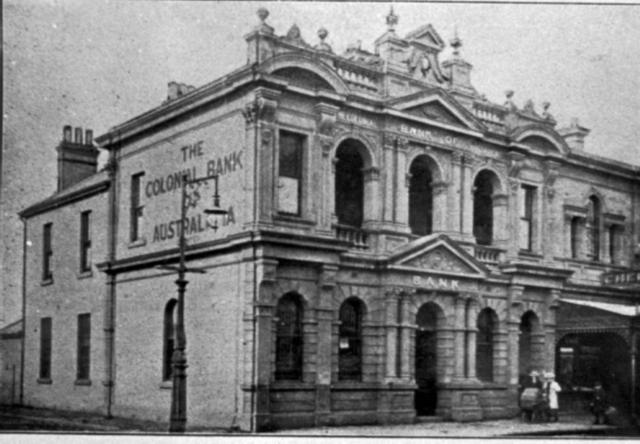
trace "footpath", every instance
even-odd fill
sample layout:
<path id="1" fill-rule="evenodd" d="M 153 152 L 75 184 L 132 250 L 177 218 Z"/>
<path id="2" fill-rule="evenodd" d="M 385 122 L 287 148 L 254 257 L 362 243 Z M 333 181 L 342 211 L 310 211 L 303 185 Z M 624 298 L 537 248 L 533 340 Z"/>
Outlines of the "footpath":
<path id="1" fill-rule="evenodd" d="M 312 437 L 331 436 L 360 437 L 478 437 L 577 436 L 595 436 L 599 437 L 614 436 L 640 436 L 640 432 L 634 429 L 592 424 L 590 416 L 561 416 L 560 421 L 553 423 L 532 423 L 524 422 L 519 419 L 505 419 L 463 423 L 447 422 L 420 422 L 412 424 L 377 425 L 322 427 L 304 429 L 284 430 L 258 434 L 264 436 L 308 436 Z M 37 408 L 8 406 L 0 406 L 0 433 L 61 432 L 112 434 L 168 434 L 168 424 L 131 418 L 114 417 L 109 419 L 97 414 Z M 202 435 L 247 435 L 241 431 L 225 429 L 188 427 L 187 434 Z"/>

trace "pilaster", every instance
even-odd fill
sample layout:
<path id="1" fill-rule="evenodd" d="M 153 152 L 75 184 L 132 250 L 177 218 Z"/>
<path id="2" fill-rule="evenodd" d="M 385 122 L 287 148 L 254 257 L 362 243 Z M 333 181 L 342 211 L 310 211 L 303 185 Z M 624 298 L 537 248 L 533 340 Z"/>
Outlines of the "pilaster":
<path id="1" fill-rule="evenodd" d="M 519 285 L 510 285 L 508 289 L 508 307 L 509 311 L 507 324 L 508 346 L 510 360 L 509 363 L 508 380 L 510 385 L 517 385 L 519 381 L 519 351 L 520 319 L 522 312 L 522 298 L 524 287 Z"/>
<path id="2" fill-rule="evenodd" d="M 433 198 L 433 224 L 432 228 L 433 232 L 447 232 L 447 195 L 449 186 L 448 182 L 440 181 L 432 184 Z"/>
<path id="3" fill-rule="evenodd" d="M 407 174 L 406 159 L 408 147 L 408 141 L 404 138 L 398 138 L 397 145 L 397 165 L 396 176 L 398 179 L 398 185 L 396 191 L 395 205 L 396 207 L 396 222 L 408 228 L 409 217 L 408 206 L 409 182 L 407 179 Z"/>
<path id="4" fill-rule="evenodd" d="M 449 187 L 447 224 L 446 231 L 451 235 L 459 237 L 462 230 L 462 223 L 461 219 L 462 215 L 462 175 L 462 167 L 463 159 L 461 154 L 457 152 L 453 152 L 451 155 L 451 186 Z"/>
<path id="5" fill-rule="evenodd" d="M 462 160 L 462 174 L 460 188 L 460 193 L 459 197 L 461 201 L 462 212 L 461 217 L 461 224 L 463 237 L 469 240 L 473 240 L 473 196 L 472 169 L 474 165 L 473 159 L 465 154 Z"/>
<path id="6" fill-rule="evenodd" d="M 455 300 L 454 311 L 455 315 L 454 322 L 454 342 L 455 346 L 454 351 L 454 360 L 455 364 L 454 371 L 454 380 L 460 381 L 465 378 L 465 356 L 466 352 L 465 347 L 466 319 L 466 315 L 465 311 L 466 307 L 466 299 L 459 295 Z"/>

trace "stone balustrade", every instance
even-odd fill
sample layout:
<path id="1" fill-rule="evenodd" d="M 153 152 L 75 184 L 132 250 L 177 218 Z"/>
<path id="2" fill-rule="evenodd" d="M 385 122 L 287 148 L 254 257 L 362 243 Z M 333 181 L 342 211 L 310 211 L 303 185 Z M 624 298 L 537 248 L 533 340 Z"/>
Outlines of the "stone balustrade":
<path id="1" fill-rule="evenodd" d="M 359 228 L 348 226 L 335 224 L 337 225 L 333 225 L 336 238 L 349 244 L 354 248 L 363 249 L 368 248 L 367 241 L 368 236 L 366 232 Z"/>

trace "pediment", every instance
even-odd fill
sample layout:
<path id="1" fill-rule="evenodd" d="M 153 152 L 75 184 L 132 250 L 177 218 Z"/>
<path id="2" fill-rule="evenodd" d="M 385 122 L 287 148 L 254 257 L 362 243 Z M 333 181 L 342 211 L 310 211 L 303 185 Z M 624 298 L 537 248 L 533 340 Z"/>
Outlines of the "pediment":
<path id="1" fill-rule="evenodd" d="M 466 123 L 459 118 L 439 102 L 434 102 L 415 107 L 407 110 L 407 112 L 418 117 L 426 118 L 444 123 L 467 127 Z"/>
<path id="2" fill-rule="evenodd" d="M 480 278 L 485 277 L 488 272 L 486 267 L 444 235 L 430 235 L 416 240 L 402 247 L 397 251 L 393 253 L 389 260 L 389 268 L 457 275 Z"/>
<path id="3" fill-rule="evenodd" d="M 445 45 L 443 40 L 435 30 L 432 25 L 425 25 L 415 30 L 408 34 L 405 39 L 411 42 L 415 42 L 435 49 L 439 51 L 443 49 Z"/>
<path id="4" fill-rule="evenodd" d="M 459 104 L 450 95 L 438 90 L 432 90 L 426 93 L 422 92 L 418 94 L 414 94 L 396 99 L 390 102 L 390 105 L 397 109 L 417 117 L 467 129 L 483 132 L 485 128 L 483 124 L 475 118 L 472 114 Z"/>

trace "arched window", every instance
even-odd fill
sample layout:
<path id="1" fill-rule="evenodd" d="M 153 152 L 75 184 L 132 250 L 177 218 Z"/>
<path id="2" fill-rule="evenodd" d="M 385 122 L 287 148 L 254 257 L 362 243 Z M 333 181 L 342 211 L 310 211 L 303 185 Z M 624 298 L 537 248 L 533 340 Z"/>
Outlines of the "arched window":
<path id="1" fill-rule="evenodd" d="M 601 207 L 599 199 L 595 196 L 590 196 L 588 205 L 587 228 L 587 233 L 589 241 L 589 248 L 588 253 L 591 260 L 598 261 L 600 257 L 600 231 Z"/>
<path id="2" fill-rule="evenodd" d="M 362 373 L 362 328 L 363 304 L 356 298 L 349 298 L 341 305 L 339 313 L 340 326 L 339 327 L 339 368 L 338 375 L 340 380 L 357 380 L 361 379 Z"/>
<path id="3" fill-rule="evenodd" d="M 422 235 L 426 235 L 432 233 L 433 209 L 433 200 L 432 177 L 428 157 L 424 156 L 418 156 L 412 163 L 410 169 L 409 200 L 409 224 L 413 234 Z"/>
<path id="4" fill-rule="evenodd" d="M 302 320 L 302 305 L 300 296 L 294 293 L 289 293 L 280 298 L 276 310 L 277 323 L 276 332 L 276 362 L 275 377 L 279 380 L 300 380 L 302 377 L 302 355 L 303 343 Z"/>
<path id="5" fill-rule="evenodd" d="M 494 173 L 485 169 L 478 174 L 474 182 L 474 203 L 473 226 L 473 233 L 478 244 L 485 245 L 491 245 L 493 236 L 493 203 L 494 183 L 497 179 Z"/>
<path id="6" fill-rule="evenodd" d="M 494 333 L 497 322 L 497 318 L 493 310 L 486 308 L 479 313 L 477 324 L 478 331 L 477 335 L 476 352 L 476 374 L 478 378 L 483 381 L 493 381 L 493 368 L 494 346 Z"/>
<path id="7" fill-rule="evenodd" d="M 347 140 L 340 145 L 336 152 L 335 179 L 335 207 L 337 219 L 339 224 L 360 228 L 363 221 L 364 179 L 363 175 L 364 161 L 359 152 L 360 143 L 354 140 Z"/>
<path id="8" fill-rule="evenodd" d="M 172 358 L 176 345 L 177 340 L 176 335 L 177 313 L 177 299 L 170 299 L 165 307 L 164 320 L 163 343 L 163 369 L 162 373 L 164 382 L 171 379 L 173 374 Z"/>
<path id="9" fill-rule="evenodd" d="M 519 375 L 528 374 L 530 369 L 538 365 L 539 351 L 534 343 L 534 335 L 539 332 L 539 321 L 537 315 L 532 311 L 527 311 L 521 318 L 519 329 Z"/>

